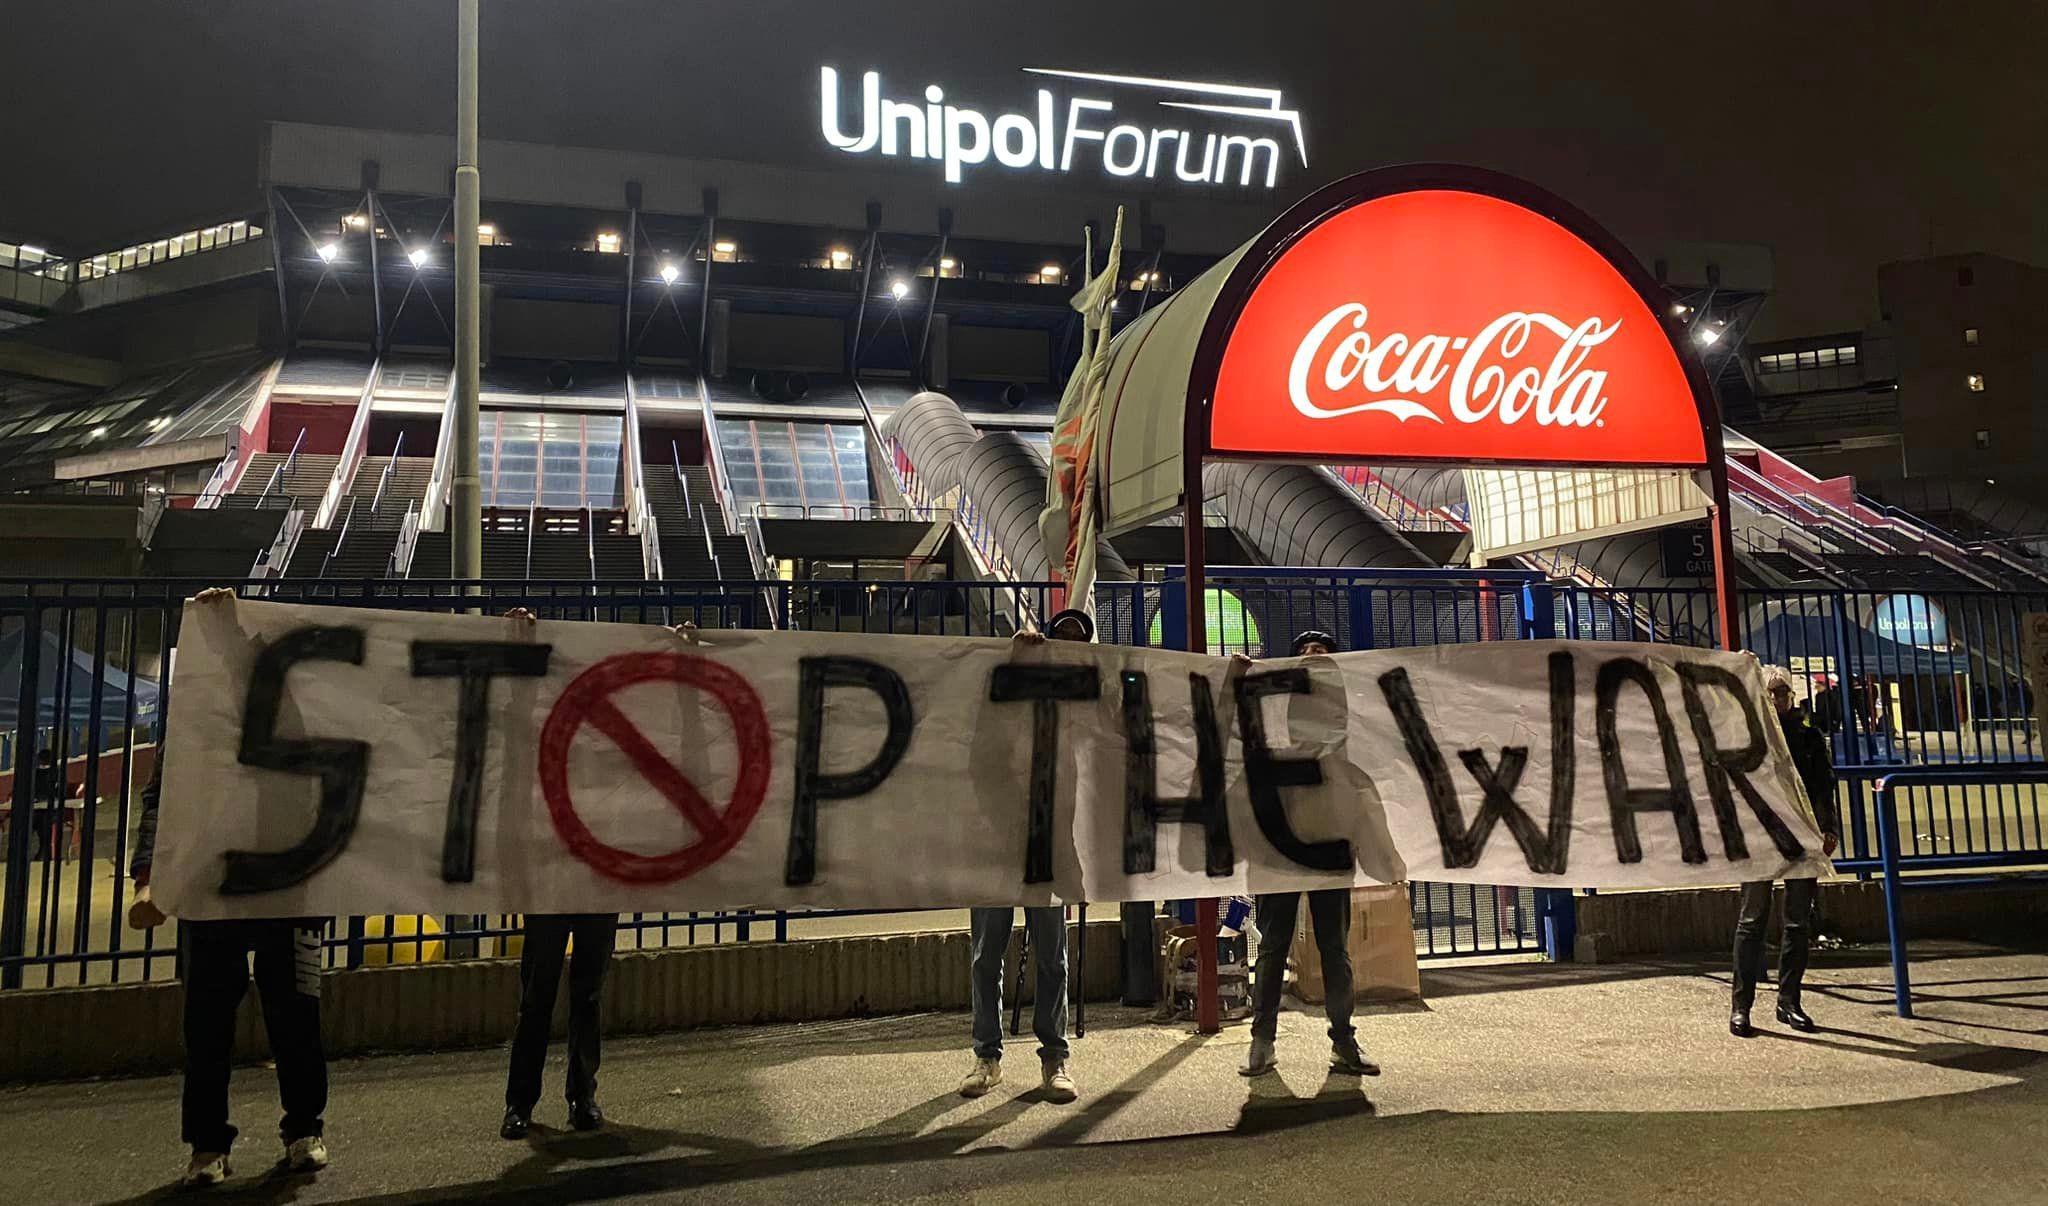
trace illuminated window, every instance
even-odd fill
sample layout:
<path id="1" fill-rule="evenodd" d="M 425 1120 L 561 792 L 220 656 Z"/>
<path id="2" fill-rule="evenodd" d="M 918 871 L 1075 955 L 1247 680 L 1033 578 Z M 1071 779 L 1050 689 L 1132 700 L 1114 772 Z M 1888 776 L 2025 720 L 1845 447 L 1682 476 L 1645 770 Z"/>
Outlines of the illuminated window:
<path id="1" fill-rule="evenodd" d="M 1984 377 L 1980 374 L 1969 374 L 1966 378 L 1967 387 L 1972 392 L 1983 392 L 1985 388 Z"/>
<path id="2" fill-rule="evenodd" d="M 603 232 L 596 235 L 595 248 L 599 253 L 615 254 L 619 252 L 621 248 L 620 236 L 614 232 Z"/>
<path id="3" fill-rule="evenodd" d="M 1213 653 L 1241 652 L 1257 656 L 1264 653 L 1263 640 L 1258 624 L 1237 595 L 1223 590 L 1211 590 L 1207 592 L 1206 619 L 1207 649 Z M 1155 648 L 1165 645 L 1163 612 L 1155 610 L 1146 642 Z"/>
<path id="4" fill-rule="evenodd" d="M 1974 327 L 1968 327 L 1963 330 L 1964 342 L 1967 346 L 1975 346 L 1979 344 L 1979 329 Z"/>
<path id="5" fill-rule="evenodd" d="M 491 223 L 480 223 L 477 228 L 479 246 L 492 246 L 497 244 L 497 231 L 495 225 Z"/>

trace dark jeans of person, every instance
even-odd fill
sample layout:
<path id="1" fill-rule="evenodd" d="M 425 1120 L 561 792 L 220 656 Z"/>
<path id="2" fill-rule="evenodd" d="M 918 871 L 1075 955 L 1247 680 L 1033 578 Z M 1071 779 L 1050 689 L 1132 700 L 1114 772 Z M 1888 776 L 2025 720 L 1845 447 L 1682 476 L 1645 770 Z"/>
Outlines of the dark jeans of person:
<path id="1" fill-rule="evenodd" d="M 1772 881 L 1753 881 L 1742 884 L 1741 909 L 1735 932 L 1733 1009 L 1748 1012 L 1765 969 L 1765 934 L 1771 915 L 1773 888 Z M 1809 878 L 1785 880 L 1784 918 L 1779 969 L 1779 1000 L 1782 1005 L 1797 1006 L 1800 1002 L 1803 978 L 1808 962 L 1817 880 Z"/>
<path id="2" fill-rule="evenodd" d="M 32 814 L 32 829 L 35 840 L 32 858 L 36 860 L 53 859 L 59 855 L 57 845 L 61 831 L 59 810 L 52 808 L 38 808 Z"/>
<path id="3" fill-rule="evenodd" d="M 1123 950 L 1122 1004 L 1129 1006 L 1152 1006 L 1159 998 L 1159 959 L 1154 921 L 1158 908 L 1153 901 L 1123 902 L 1119 910 Z"/>
<path id="4" fill-rule="evenodd" d="M 566 1097 L 571 1104 L 594 1102 L 601 1047 L 599 1007 L 602 983 L 614 949 L 618 918 L 616 914 L 529 914 L 525 919 L 519 1015 L 511 1052 L 506 1098 L 507 1107 L 529 1115 L 539 1099 L 557 989 L 571 936 L 575 939 L 569 970 L 570 987 Z"/>
<path id="5" fill-rule="evenodd" d="M 229 1121 L 229 1084 L 237 1010 L 249 984 L 249 956 L 253 953 L 254 977 L 274 1061 L 283 1111 L 279 1134 L 286 1143 L 322 1133 L 327 1093 L 327 1073 L 320 1031 L 320 934 L 286 920 L 183 922 L 185 999 L 183 1023 L 186 1058 L 182 1103 L 182 1137 L 195 1151 L 227 1153 L 239 1131 Z"/>
<path id="6" fill-rule="evenodd" d="M 1348 947 L 1351 892 L 1347 889 L 1326 889 L 1307 893 L 1323 973 L 1329 1037 L 1336 1043 L 1350 1042 L 1356 1033 L 1351 1022 L 1353 1006 L 1353 970 Z M 1252 1037 L 1271 1040 L 1276 1036 L 1278 1011 L 1284 986 L 1285 970 L 1297 923 L 1301 893 L 1258 894 L 1255 917 L 1260 946 L 1255 982 L 1255 1011 L 1252 1027 Z"/>
<path id="7" fill-rule="evenodd" d="M 1065 1032 L 1067 1012 L 1067 938 L 1063 908 L 1052 906 L 1023 908 L 1033 962 L 1036 968 L 1033 1016 L 1041 1061 L 1067 1060 L 1070 1047 Z M 1004 972 L 1014 920 L 1013 908 L 971 908 L 970 913 L 972 1030 L 976 1057 L 984 1059 L 1001 1059 L 1003 1051 L 1002 1009 Z"/>

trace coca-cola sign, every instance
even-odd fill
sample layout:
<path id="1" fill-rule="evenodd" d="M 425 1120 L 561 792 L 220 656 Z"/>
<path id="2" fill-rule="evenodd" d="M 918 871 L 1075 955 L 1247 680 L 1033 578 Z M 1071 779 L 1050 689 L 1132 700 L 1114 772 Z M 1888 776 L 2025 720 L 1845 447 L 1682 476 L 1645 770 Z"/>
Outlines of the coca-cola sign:
<path id="1" fill-rule="evenodd" d="M 1258 278 L 1230 330 L 1218 371 L 1211 412 L 1210 446 L 1218 454 L 1561 465 L 1703 465 L 1705 439 L 1687 372 L 1659 316 L 1607 257 L 1555 221 L 1513 202 L 1476 192 L 1425 189 L 1376 198 L 1343 209 L 1293 240 Z"/>

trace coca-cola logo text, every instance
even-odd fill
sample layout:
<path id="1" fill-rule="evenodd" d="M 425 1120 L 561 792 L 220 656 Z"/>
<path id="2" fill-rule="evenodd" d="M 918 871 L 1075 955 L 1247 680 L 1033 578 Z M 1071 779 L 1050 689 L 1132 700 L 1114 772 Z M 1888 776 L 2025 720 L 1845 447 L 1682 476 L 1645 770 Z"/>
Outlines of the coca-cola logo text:
<path id="1" fill-rule="evenodd" d="M 1387 332 L 1376 335 L 1368 328 L 1369 310 L 1364 303 L 1347 302 L 1330 310 L 1306 332 L 1293 354 L 1288 377 L 1289 398 L 1297 412 L 1321 421 L 1367 412 L 1386 413 L 1402 423 L 1414 418 L 1443 423 L 1444 415 L 1430 402 L 1439 396 L 1451 417 L 1469 425 L 1492 417 L 1509 427 L 1532 415 L 1538 426 L 1589 427 L 1601 424 L 1607 373 L 1585 365 L 1592 351 L 1617 333 L 1622 323 L 1590 317 L 1574 325 L 1548 313 L 1513 311 L 1500 315 L 1471 337 Z M 1348 400 L 1363 391 L 1365 401 Z"/>
<path id="2" fill-rule="evenodd" d="M 1383 193 L 1319 214 L 1280 241 L 1270 260 L 1247 267 L 1244 289 L 1218 294 L 1233 303 L 1212 379 L 1190 383 L 1207 394 L 1207 450 L 1217 455 L 1383 464 L 1434 462 L 1496 465 L 1694 467 L 1706 465 L 1711 399 L 1698 395 L 1662 305 L 1636 285 L 1622 266 L 1554 218 L 1502 197 L 1448 187 Z"/>

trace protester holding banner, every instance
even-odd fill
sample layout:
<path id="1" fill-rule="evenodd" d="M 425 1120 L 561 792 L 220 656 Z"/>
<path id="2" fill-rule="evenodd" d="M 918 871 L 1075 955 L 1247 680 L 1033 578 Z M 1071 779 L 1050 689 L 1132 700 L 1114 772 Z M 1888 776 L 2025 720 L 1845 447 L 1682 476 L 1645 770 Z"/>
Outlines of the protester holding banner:
<path id="1" fill-rule="evenodd" d="M 1839 843 L 1840 827 L 1829 741 L 1795 705 L 1792 678 L 1782 667 L 1772 666 L 1766 669 L 1766 692 L 1776 712 L 1795 766 L 1822 834 L 1824 852 L 1831 856 Z M 1786 878 L 1779 976 L 1778 1021 L 1798 1031 L 1812 1032 L 1817 1025 L 1802 1008 L 1801 991 L 1809 954 L 1818 881 L 1813 878 Z M 1764 972 L 1764 933 L 1770 917 L 1773 894 L 1772 880 L 1744 882 L 1734 948 L 1734 981 L 1730 1030 L 1734 1036 L 1748 1038 L 1754 1033 L 1750 1018 L 1756 987 Z"/>
<path id="2" fill-rule="evenodd" d="M 601 1128 L 605 1119 L 596 1099 L 596 1078 L 601 1052 L 600 1000 L 603 980 L 613 955 L 618 919 L 617 914 L 534 914 L 526 916 L 520 971 L 520 1009 L 511 1052 L 501 1136 L 510 1141 L 527 1137 L 533 1111 L 539 1100 L 557 989 L 567 954 L 570 998 L 566 1092 L 570 1127 L 581 1132 Z"/>
<path id="3" fill-rule="evenodd" d="M 315 1172 L 329 1164 L 322 1117 L 327 1101 L 327 1072 L 320 1027 L 322 921 L 313 919 L 182 920 L 179 934 L 185 990 L 183 1025 L 186 1062 L 182 1102 L 182 1138 L 193 1151 L 181 1184 L 190 1187 L 217 1186 L 233 1173 L 228 1156 L 238 1131 L 229 1121 L 229 1084 L 237 1010 L 250 982 L 250 955 L 284 1110 L 280 1128 L 286 1167 L 295 1172 Z M 164 766 L 161 757 L 142 797 L 142 812 L 130 872 L 137 890 L 127 918 L 133 928 L 151 929 L 167 920 L 150 895 Z M 230 593 L 214 589 L 199 595 L 194 606 Z"/>
<path id="4" fill-rule="evenodd" d="M 516 1141 L 528 1137 L 532 1113 L 539 1100 L 557 990 L 567 957 L 570 995 L 566 1096 L 570 1126 L 579 1132 L 601 1128 L 605 1119 L 596 1099 L 596 1076 L 601 1056 L 600 1000 L 603 981 L 614 952 L 618 914 L 575 913 L 526 915 L 520 967 L 520 1007 L 510 1058 L 501 1138 Z M 536 618 L 525 608 L 513 608 L 506 617 L 530 627 Z M 696 626 L 678 627 L 678 635 L 690 640 Z"/>
<path id="5" fill-rule="evenodd" d="M 1353 1005 L 1353 971 L 1349 948 L 1351 897 L 1349 889 L 1332 888 L 1306 892 L 1323 974 L 1328 1033 L 1332 1043 L 1331 1070 L 1348 1075 L 1378 1075 L 1379 1067 L 1364 1056 L 1351 1021 Z M 1252 1040 L 1241 1075 L 1254 1078 L 1276 1070 L 1277 1015 L 1284 986 L 1286 963 L 1298 920 L 1301 892 L 1258 894 L 1254 920 L 1259 934 L 1259 955 L 1255 971 Z M 1296 636 L 1290 652 L 1296 657 L 1327 657 L 1335 652 L 1335 639 L 1326 632 L 1311 629 Z"/>
<path id="6" fill-rule="evenodd" d="M 1040 1045 L 1041 1091 L 1048 1100 L 1063 1103 L 1075 1100 L 1078 1093 L 1066 1066 L 1070 1048 L 1066 1037 L 1067 951 L 1064 910 L 1056 906 L 1024 906 L 1029 947 L 1037 969 L 1033 1008 L 1033 1028 Z M 964 1097 L 981 1097 L 1002 1081 L 1002 980 L 1014 919 L 1012 907 L 971 909 L 971 994 L 975 1064 L 958 1089 Z M 1094 621 L 1082 610 L 1069 609 L 1054 614 L 1047 628 L 1052 639 L 1087 643 L 1094 639 Z M 1041 644 L 1046 635 L 1021 629 L 1014 639 L 1019 646 Z"/>

